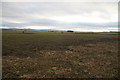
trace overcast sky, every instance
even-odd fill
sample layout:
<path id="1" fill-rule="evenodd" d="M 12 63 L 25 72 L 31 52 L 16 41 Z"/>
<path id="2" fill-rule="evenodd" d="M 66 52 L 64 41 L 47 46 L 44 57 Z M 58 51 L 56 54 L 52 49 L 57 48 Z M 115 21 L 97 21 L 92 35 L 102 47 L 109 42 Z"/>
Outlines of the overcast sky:
<path id="1" fill-rule="evenodd" d="M 3 3 L 2 4 L 2 27 L 5 28 L 22 28 L 41 29 L 48 29 L 65 30 L 84 31 L 108 31 L 117 30 L 118 24 L 118 3 L 116 2 L 36 2 L 5 2 Z"/>

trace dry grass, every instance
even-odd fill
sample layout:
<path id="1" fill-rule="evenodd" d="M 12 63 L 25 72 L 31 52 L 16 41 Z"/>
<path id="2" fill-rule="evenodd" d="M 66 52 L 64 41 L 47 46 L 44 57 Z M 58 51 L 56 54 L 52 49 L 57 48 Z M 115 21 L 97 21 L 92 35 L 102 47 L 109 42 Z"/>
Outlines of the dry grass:
<path id="1" fill-rule="evenodd" d="M 117 78 L 118 68 L 118 61 L 117 56 L 118 46 L 117 35 L 87 34 L 83 34 L 65 33 L 61 34 L 59 33 L 37 32 L 34 34 L 21 34 L 18 32 L 14 32 L 10 31 L 12 32 L 3 32 L 3 78 Z"/>

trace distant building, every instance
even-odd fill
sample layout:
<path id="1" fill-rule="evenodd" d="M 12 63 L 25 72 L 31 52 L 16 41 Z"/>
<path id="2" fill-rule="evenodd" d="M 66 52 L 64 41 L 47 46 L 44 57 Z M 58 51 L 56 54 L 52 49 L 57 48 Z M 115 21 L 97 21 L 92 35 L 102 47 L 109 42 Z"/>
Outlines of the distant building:
<path id="1" fill-rule="evenodd" d="M 75 31 L 69 30 L 66 32 L 73 32 Z"/>

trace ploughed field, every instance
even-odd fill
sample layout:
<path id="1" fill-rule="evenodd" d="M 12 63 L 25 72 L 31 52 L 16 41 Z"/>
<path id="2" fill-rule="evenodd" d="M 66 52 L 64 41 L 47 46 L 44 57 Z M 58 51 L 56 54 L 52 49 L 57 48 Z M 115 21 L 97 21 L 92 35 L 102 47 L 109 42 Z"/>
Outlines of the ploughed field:
<path id="1" fill-rule="evenodd" d="M 2 64 L 3 69 L 2 74 L 3 78 L 117 78 L 118 68 L 118 34 L 116 33 L 84 33 L 66 32 L 60 33 L 62 32 L 48 32 L 32 31 L 28 31 L 23 34 L 22 31 L 3 31 L 2 34 L 2 59 L 3 57 Z"/>

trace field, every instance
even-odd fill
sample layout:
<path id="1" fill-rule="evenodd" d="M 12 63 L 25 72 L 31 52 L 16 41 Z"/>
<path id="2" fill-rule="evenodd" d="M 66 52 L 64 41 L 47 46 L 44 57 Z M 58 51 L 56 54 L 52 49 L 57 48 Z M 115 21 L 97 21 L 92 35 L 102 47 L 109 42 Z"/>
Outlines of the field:
<path id="1" fill-rule="evenodd" d="M 58 32 L 49 32 L 31 31 L 27 31 L 27 32 L 23 34 L 22 31 L 3 31 L 2 34 L 2 41 L 3 39 L 2 46 L 2 55 L 3 60 L 2 62 L 3 66 L 3 70 L 2 74 L 3 78 L 117 78 L 118 76 L 118 56 L 117 58 L 118 52 L 118 37 L 117 33 L 88 33 L 62 32 L 64 33 Z"/>

